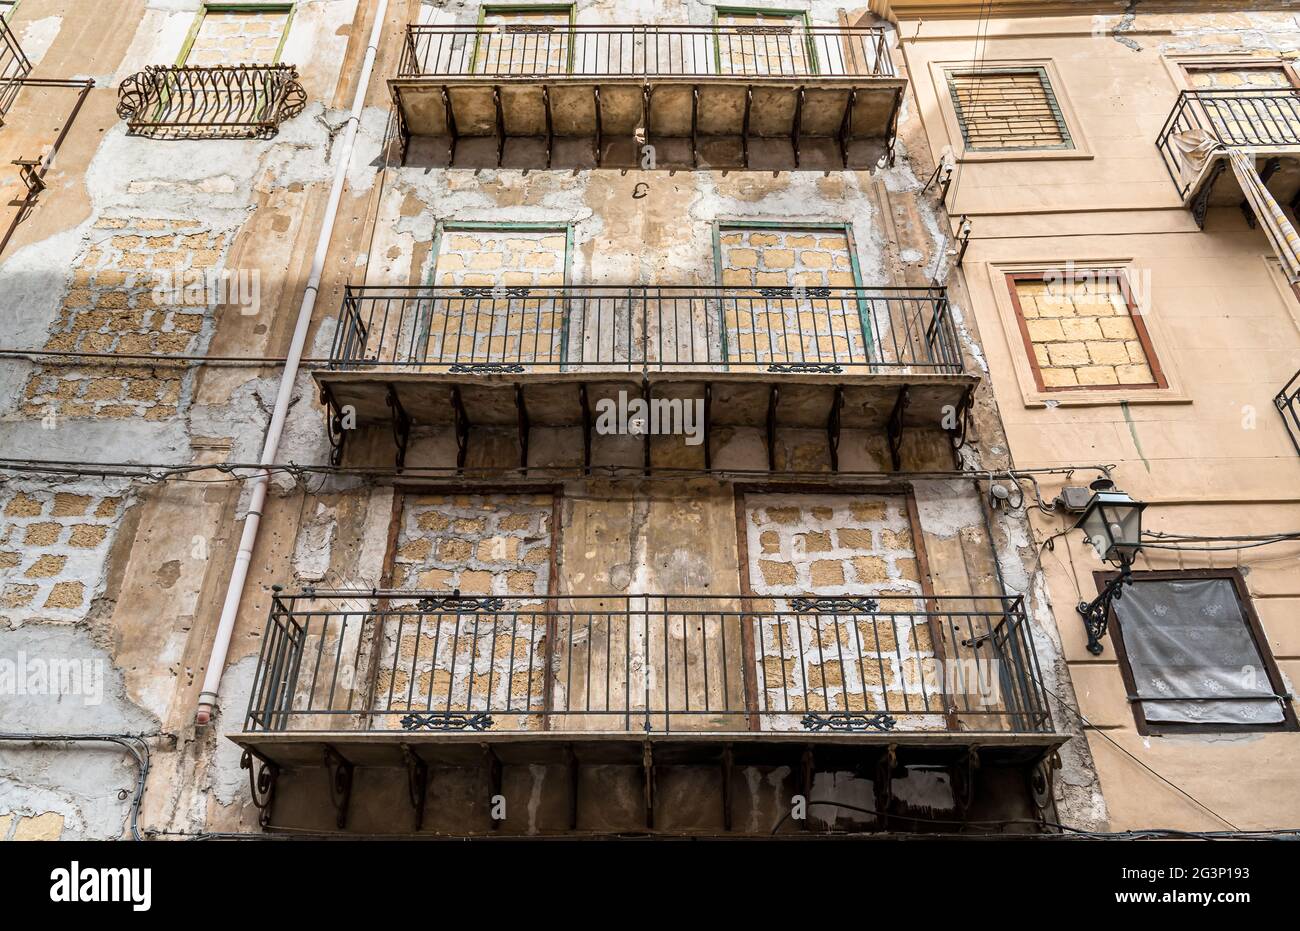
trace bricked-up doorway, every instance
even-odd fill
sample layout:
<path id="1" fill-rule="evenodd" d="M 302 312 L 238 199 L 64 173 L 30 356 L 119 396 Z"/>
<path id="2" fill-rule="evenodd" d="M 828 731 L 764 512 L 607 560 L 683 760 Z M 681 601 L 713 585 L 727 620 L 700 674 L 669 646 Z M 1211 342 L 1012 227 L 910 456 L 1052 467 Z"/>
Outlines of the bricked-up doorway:
<path id="1" fill-rule="evenodd" d="M 413 356 L 435 366 L 489 364 L 558 366 L 565 360 L 566 302 L 562 289 L 568 282 L 571 252 L 571 228 L 563 224 L 459 222 L 440 224 L 436 232 L 429 291 L 412 311 L 417 349 Z"/>
<path id="2" fill-rule="evenodd" d="M 546 703 L 553 683 L 546 670 L 554 637 L 547 607 L 555 586 L 555 541 L 559 491 L 465 491 L 452 493 L 409 491 L 397 495 L 390 537 L 387 589 L 446 598 L 459 591 L 462 602 L 421 603 L 419 596 L 391 598 L 381 609 L 390 612 L 374 627 L 372 708 L 378 711 L 372 726 L 399 729 L 405 714 L 460 714 L 493 713 L 495 730 L 541 730 L 545 725 Z"/>
<path id="3" fill-rule="evenodd" d="M 751 610 L 754 672 L 750 698 L 756 727 L 766 730 L 802 730 L 806 714 L 854 712 L 867 715 L 889 712 L 900 729 L 933 729 L 947 726 L 942 674 L 944 648 L 942 635 L 926 606 L 930 593 L 924 552 L 913 500 L 906 491 L 844 491 L 763 489 L 737 490 L 737 511 L 742 580 Z M 868 599 L 875 604 L 828 611 L 800 610 L 800 603 L 805 598 Z"/>
<path id="4" fill-rule="evenodd" d="M 727 289 L 719 308 L 724 358 L 730 366 L 821 363 L 863 363 L 874 357 L 870 306 L 853 290 L 862 287 L 851 229 L 847 224 L 818 224 L 796 225 L 754 221 L 715 224 L 715 273 L 718 284 Z"/>

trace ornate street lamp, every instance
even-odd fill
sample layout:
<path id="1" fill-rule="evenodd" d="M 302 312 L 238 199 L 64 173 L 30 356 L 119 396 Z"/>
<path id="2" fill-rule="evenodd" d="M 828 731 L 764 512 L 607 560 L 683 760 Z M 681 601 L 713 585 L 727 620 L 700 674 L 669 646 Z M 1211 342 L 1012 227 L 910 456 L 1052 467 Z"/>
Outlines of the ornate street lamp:
<path id="1" fill-rule="evenodd" d="M 1088 651 L 1097 656 L 1102 652 L 1101 638 L 1105 636 L 1112 602 L 1121 599 L 1123 585 L 1132 583 L 1131 566 L 1141 547 L 1141 516 L 1146 504 L 1135 500 L 1115 487 L 1110 479 L 1100 479 L 1089 485 L 1094 494 L 1075 527 L 1084 531 L 1101 560 L 1118 566 L 1120 573 L 1108 582 L 1097 598 L 1090 602 L 1081 602 L 1077 608 L 1084 621 L 1088 634 Z"/>

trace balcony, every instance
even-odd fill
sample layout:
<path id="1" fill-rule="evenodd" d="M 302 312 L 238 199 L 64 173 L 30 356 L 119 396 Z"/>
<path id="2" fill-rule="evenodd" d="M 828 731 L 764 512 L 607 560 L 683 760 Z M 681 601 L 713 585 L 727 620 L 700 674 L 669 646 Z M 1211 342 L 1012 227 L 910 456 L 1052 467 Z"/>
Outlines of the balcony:
<path id="1" fill-rule="evenodd" d="M 1022 600 L 996 597 L 790 597 L 640 595 L 469 597 L 442 592 L 308 592 L 274 596 L 242 731 L 228 736 L 265 766 L 273 793 L 277 773 L 326 766 L 352 786 L 359 768 L 408 768 L 419 825 L 428 767 L 483 768 L 499 794 L 502 766 L 568 764 L 576 812 L 582 767 L 623 765 L 643 768 L 647 827 L 653 825 L 656 770 L 683 765 L 723 767 L 726 787 L 732 766 L 794 766 L 810 784 L 814 770 L 851 770 L 886 762 L 880 779 L 905 766 L 966 768 L 976 755 L 983 768 L 1031 766 L 1065 739 L 1054 732 Z M 340 828 L 346 823 L 348 796 L 335 792 Z"/>
<path id="2" fill-rule="evenodd" d="M 1300 88 L 1261 88 L 1249 90 L 1201 90 L 1183 91 L 1156 141 L 1165 165 L 1186 206 L 1190 208 L 1199 226 L 1203 227 L 1206 211 L 1211 207 L 1240 206 L 1254 225 L 1244 194 L 1226 160 L 1228 148 L 1246 150 L 1254 156 L 1259 174 L 1279 204 L 1295 206 L 1300 190 Z M 1189 159 L 1179 151 L 1179 139 L 1219 143 L 1217 148 Z"/>
<path id="3" fill-rule="evenodd" d="M 507 141 L 532 140 L 537 157 L 519 163 L 556 162 L 574 166 L 647 167 L 640 144 L 654 145 L 657 167 L 830 168 L 871 166 L 890 154 L 904 81 L 895 75 L 882 28 L 798 25 L 624 25 L 410 26 L 397 77 L 390 81 L 406 139 L 427 137 L 445 142 L 448 165 L 457 163 L 457 147 L 463 139 L 494 140 L 495 164 L 505 164 Z"/>
<path id="4" fill-rule="evenodd" d="M 5 115 L 13 104 L 22 86 L 22 82 L 29 76 L 32 67 L 5 19 L 0 18 L 0 125 L 3 125 Z"/>
<path id="5" fill-rule="evenodd" d="M 349 407 L 360 424 L 393 424 L 401 462 L 412 423 L 456 430 L 462 465 L 471 425 L 519 426 L 522 468 L 526 468 L 528 426 L 583 427 L 589 467 L 593 412 L 600 401 L 625 395 L 645 399 L 705 398 L 705 460 L 708 467 L 708 430 L 717 425 L 765 427 L 771 453 L 775 431 L 785 426 L 825 429 L 834 452 L 841 429 L 887 430 L 893 442 L 910 426 L 937 428 L 951 412 L 964 410 L 977 378 L 965 374 L 946 296 L 943 288 L 724 287 L 612 285 L 551 287 L 368 287 L 347 289 L 328 367 L 314 373 L 332 416 Z M 332 436 L 341 457 L 342 433 Z"/>
<path id="6" fill-rule="evenodd" d="M 301 113 L 307 100 L 295 69 L 285 65 L 263 66 L 174 67 L 152 66 L 124 80 L 119 89 L 118 115 L 128 123 L 128 134 L 158 139 L 269 139 L 277 135 L 281 123 Z"/>
<path id="7" fill-rule="evenodd" d="M 1275 404 L 1282 417 L 1290 438 L 1298 454 L 1300 454 L 1300 372 L 1297 372 L 1275 398 Z"/>

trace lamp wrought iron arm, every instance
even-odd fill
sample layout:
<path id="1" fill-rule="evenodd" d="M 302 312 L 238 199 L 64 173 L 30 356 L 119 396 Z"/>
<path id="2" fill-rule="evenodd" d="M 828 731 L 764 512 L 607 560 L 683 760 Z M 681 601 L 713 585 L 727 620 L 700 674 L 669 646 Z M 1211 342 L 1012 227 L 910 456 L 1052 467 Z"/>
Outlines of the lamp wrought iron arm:
<path id="1" fill-rule="evenodd" d="M 1132 583 L 1131 558 L 1120 557 L 1120 573 L 1109 580 L 1097 597 L 1090 602 L 1080 602 L 1077 607 L 1078 613 L 1082 616 L 1088 635 L 1087 650 L 1094 655 L 1100 655 L 1104 650 L 1101 640 L 1106 634 L 1113 602 L 1122 598 L 1122 592 L 1124 585 Z"/>

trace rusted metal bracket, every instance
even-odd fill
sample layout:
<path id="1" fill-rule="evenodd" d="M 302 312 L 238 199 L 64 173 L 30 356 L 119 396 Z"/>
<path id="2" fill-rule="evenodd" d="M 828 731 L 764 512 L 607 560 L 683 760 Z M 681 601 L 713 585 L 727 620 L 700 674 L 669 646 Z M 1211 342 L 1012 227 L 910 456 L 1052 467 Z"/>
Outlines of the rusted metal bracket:
<path id="1" fill-rule="evenodd" d="M 690 139 L 692 158 L 692 168 L 699 168 L 698 145 L 698 106 L 700 94 L 698 85 L 692 87 L 691 124 L 691 134 Z"/>
<path id="2" fill-rule="evenodd" d="M 830 456 L 831 470 L 835 472 L 839 472 L 839 450 L 841 439 L 841 413 L 844 403 L 844 390 L 842 385 L 837 385 L 833 397 L 827 425 L 828 443 Z"/>
<path id="3" fill-rule="evenodd" d="M 587 387 L 584 383 L 579 385 L 579 397 L 582 413 L 584 447 L 583 470 L 584 475 L 589 475 L 591 470 L 592 432 L 593 427 Z"/>
<path id="4" fill-rule="evenodd" d="M 551 170 L 554 139 L 553 117 L 549 89 L 545 84 L 542 88 L 542 96 L 544 108 L 546 128 L 546 169 Z"/>
<path id="5" fill-rule="evenodd" d="M 490 744 L 482 743 L 481 748 L 484 759 L 484 764 L 487 774 L 489 786 L 489 814 L 491 813 L 492 799 L 502 794 L 502 764 Z M 501 821 L 495 818 L 490 818 L 492 830 L 496 831 L 500 828 Z"/>
<path id="6" fill-rule="evenodd" d="M 339 753 L 333 746 L 326 744 L 324 750 L 324 762 L 327 770 L 331 802 L 336 810 L 336 825 L 339 830 L 345 829 L 346 825 L 354 774 L 354 765 Z"/>
<path id="7" fill-rule="evenodd" d="M 728 743 L 723 748 L 721 762 L 721 791 L 723 826 L 725 831 L 730 832 L 733 828 L 733 812 L 732 783 L 734 767 L 734 757 L 732 744 Z"/>
<path id="8" fill-rule="evenodd" d="M 603 130 L 599 86 L 593 87 L 595 121 L 594 158 L 595 165 L 599 167 L 603 160 Z"/>
<path id="9" fill-rule="evenodd" d="M 331 465 L 338 466 L 342 461 L 346 438 L 346 431 L 343 421 L 342 410 L 334 398 L 331 390 L 328 385 L 321 384 L 320 399 L 326 410 L 326 416 L 327 438 L 331 447 L 330 460 Z"/>
<path id="10" fill-rule="evenodd" d="M 1281 161 L 1277 156 L 1267 160 L 1263 168 L 1258 174 L 1262 185 L 1266 187 L 1269 180 L 1280 168 Z M 1257 228 L 1257 220 L 1254 212 L 1245 198 L 1240 202 L 1239 207 L 1248 225 L 1252 229 Z"/>
<path id="11" fill-rule="evenodd" d="M 654 796 L 655 770 L 652 744 L 648 740 L 643 742 L 642 767 L 643 792 L 645 827 L 652 830 L 654 826 Z"/>
<path id="12" fill-rule="evenodd" d="M 414 815 L 414 830 L 419 831 L 422 827 L 426 803 L 428 782 L 428 765 L 408 744 L 402 743 L 401 748 L 408 778 L 408 792 Z"/>
<path id="13" fill-rule="evenodd" d="M 651 473 L 652 462 L 651 449 L 651 438 L 650 425 L 648 421 L 644 426 L 643 461 L 643 473 L 648 477 Z M 649 418 L 649 412 L 653 409 L 652 402 L 652 389 L 648 378 L 643 373 L 642 384 L 642 397 L 645 403 L 645 409 Z"/>
<path id="14" fill-rule="evenodd" d="M 705 384 L 705 391 L 703 421 L 703 435 L 705 470 L 712 471 L 711 435 L 712 415 L 712 384 Z"/>
<path id="15" fill-rule="evenodd" d="M 499 86 L 493 86 L 493 95 L 496 121 L 497 159 L 496 166 L 499 170 L 502 166 L 506 140 L 504 119 Z"/>
<path id="16" fill-rule="evenodd" d="M 464 469 L 467 456 L 470 422 L 461 397 L 459 386 L 453 385 L 451 396 L 457 447 L 457 458 L 456 465 L 458 473 Z"/>
<path id="17" fill-rule="evenodd" d="M 742 125 L 742 163 L 745 168 L 749 168 L 749 147 L 750 125 L 750 117 L 752 105 L 752 86 L 747 86 L 746 89 L 744 109 Z"/>
<path id="18" fill-rule="evenodd" d="M 1210 195 L 1218 179 L 1226 169 L 1226 162 L 1220 158 L 1215 164 L 1206 180 L 1194 198 L 1191 204 L 1192 215 L 1198 229 L 1204 230 L 1206 217 L 1208 211 Z"/>
<path id="19" fill-rule="evenodd" d="M 445 118 L 449 136 L 448 159 L 448 167 L 454 167 L 455 158 L 458 139 L 458 135 L 451 98 L 447 85 L 442 85 L 441 92 L 444 106 Z"/>
<path id="20" fill-rule="evenodd" d="M 265 829 L 270 823 L 280 769 L 277 764 L 245 747 L 240 762 L 240 767 L 249 771 L 249 779 L 251 799 L 258 812 L 259 825 Z M 254 760 L 261 764 L 254 769 Z"/>
<path id="21" fill-rule="evenodd" d="M 528 467 L 530 422 L 522 385 L 516 383 L 514 395 L 517 418 L 517 427 L 520 452 L 520 469 L 526 475 Z"/>
<path id="22" fill-rule="evenodd" d="M 857 88 L 850 89 L 845 112 L 838 136 L 844 170 L 849 170 L 849 142 L 852 131 L 852 116 L 857 98 Z"/>
<path id="23" fill-rule="evenodd" d="M 391 422 L 396 451 L 395 462 L 398 471 L 404 468 L 411 427 L 411 419 L 402 406 L 396 387 L 390 383 L 387 387 L 386 403 L 391 412 Z"/>
<path id="24" fill-rule="evenodd" d="M 802 111 L 805 98 L 805 89 L 801 86 L 797 92 L 791 139 L 793 150 L 794 165 L 797 170 L 800 166 L 800 155 Z"/>
<path id="25" fill-rule="evenodd" d="M 898 472 L 901 468 L 901 450 L 904 433 L 905 421 L 905 412 L 910 402 L 908 385 L 901 387 L 887 424 L 887 435 L 893 470 Z"/>

